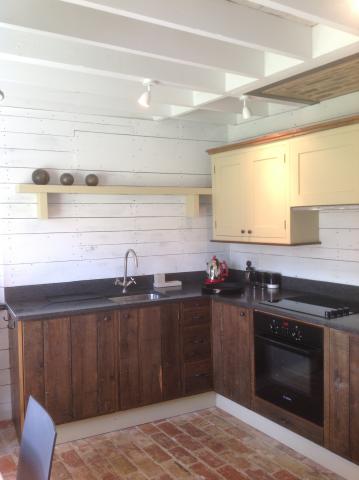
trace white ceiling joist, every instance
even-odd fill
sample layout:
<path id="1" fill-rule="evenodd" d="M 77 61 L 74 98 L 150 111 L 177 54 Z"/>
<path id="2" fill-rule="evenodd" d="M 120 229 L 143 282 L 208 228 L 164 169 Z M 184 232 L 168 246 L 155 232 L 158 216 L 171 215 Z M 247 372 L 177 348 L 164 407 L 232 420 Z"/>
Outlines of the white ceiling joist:
<path id="1" fill-rule="evenodd" d="M 157 79 L 165 84 L 189 89 L 215 93 L 223 93 L 226 89 L 226 74 L 221 71 L 210 70 L 182 64 L 178 65 L 171 62 L 101 47 L 75 42 L 70 39 L 64 39 L 57 37 L 47 37 L 44 42 L 44 36 L 33 31 L 26 31 L 0 26 L 0 48 L 1 52 L 17 57 L 21 60 L 31 59 L 31 63 L 52 62 L 59 65 L 63 64 L 64 68 L 78 70 L 80 65 L 84 70 L 101 71 L 103 76 L 114 76 L 141 81 L 145 78 Z"/>
<path id="2" fill-rule="evenodd" d="M 297 16 L 311 22 L 323 24 L 358 35 L 359 35 L 359 9 L 357 0 L 249 0 L 252 2 L 260 5 L 278 10 L 278 11 Z"/>
<path id="3" fill-rule="evenodd" d="M 30 85 L 25 89 L 23 85 L 18 85 L 11 83 L 4 82 L 2 84 L 7 91 L 7 95 L 3 103 L 4 107 L 27 108 L 45 110 L 55 110 L 77 113 L 120 116 L 129 118 L 160 119 L 170 117 L 172 112 L 172 107 L 168 105 L 154 105 L 149 109 L 143 109 L 130 99 L 117 99 L 115 102 L 113 98 L 98 96 L 81 92 L 66 92 L 62 90 L 58 90 L 35 87 Z"/>
<path id="4" fill-rule="evenodd" d="M 139 96 L 143 93 L 144 89 L 140 82 L 133 82 L 119 78 L 102 77 L 98 75 L 88 72 L 68 70 L 64 69 L 60 66 L 57 68 L 50 68 L 46 65 L 33 65 L 26 63 L 9 61 L 4 55 L 0 53 L 0 80 L 3 86 L 5 81 L 23 85 L 23 90 L 26 90 L 26 85 L 31 85 L 35 87 L 52 89 L 56 91 L 61 91 L 74 94 L 84 93 L 97 96 L 110 97 L 117 102 L 121 99 L 129 99 L 135 106 Z M 197 103 L 196 97 L 191 90 L 184 90 L 164 85 L 166 86 L 154 86 L 152 90 L 152 105 L 176 105 L 186 107 L 195 107 Z"/>
<path id="5" fill-rule="evenodd" d="M 211 0 L 153 0 L 149 1 L 141 0 L 61 0 L 69 3 L 82 5 L 134 19 L 179 30 L 214 39 L 222 40 L 233 44 L 242 45 L 304 59 L 311 57 L 310 27 L 282 18 L 225 1 Z"/>
<path id="6" fill-rule="evenodd" d="M 259 78 L 264 75 L 264 53 L 253 49 L 232 44 L 136 20 L 54 0 L 22 0 L 18 3 L 11 0 L 1 0 L 0 22 L 6 24 L 45 32 L 50 35 L 59 35 L 76 39 L 85 42 L 174 62 L 190 65 L 200 66 Z M 105 28 L 97 28 L 102 24 Z"/>

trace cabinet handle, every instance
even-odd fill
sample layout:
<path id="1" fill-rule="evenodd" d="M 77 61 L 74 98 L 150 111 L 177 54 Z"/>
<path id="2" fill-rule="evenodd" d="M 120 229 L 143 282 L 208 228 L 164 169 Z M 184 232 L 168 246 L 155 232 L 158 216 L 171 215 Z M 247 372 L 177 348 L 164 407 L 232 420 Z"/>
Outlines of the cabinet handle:
<path id="1" fill-rule="evenodd" d="M 241 234 L 245 234 L 245 230 L 243 228 L 241 231 Z"/>
<path id="2" fill-rule="evenodd" d="M 252 230 L 248 230 L 248 234 L 252 234 Z"/>
<path id="3" fill-rule="evenodd" d="M 195 344 L 201 344 L 205 343 L 205 340 L 203 339 L 199 339 L 197 340 L 193 340 L 192 343 Z"/>
<path id="4" fill-rule="evenodd" d="M 243 317 L 247 314 L 245 312 L 241 311 L 240 314 L 241 317 Z"/>
<path id="5" fill-rule="evenodd" d="M 163 370 L 162 366 L 160 366 L 159 373 L 159 379 L 158 377 L 159 383 L 161 394 L 163 394 Z"/>
<path id="6" fill-rule="evenodd" d="M 193 315 L 192 318 L 194 320 L 200 320 L 202 317 L 202 315 L 196 314 L 198 315 Z"/>
<path id="7" fill-rule="evenodd" d="M 207 373 L 198 373 L 193 376 L 197 378 L 202 377 L 207 377 L 211 376 Z"/>

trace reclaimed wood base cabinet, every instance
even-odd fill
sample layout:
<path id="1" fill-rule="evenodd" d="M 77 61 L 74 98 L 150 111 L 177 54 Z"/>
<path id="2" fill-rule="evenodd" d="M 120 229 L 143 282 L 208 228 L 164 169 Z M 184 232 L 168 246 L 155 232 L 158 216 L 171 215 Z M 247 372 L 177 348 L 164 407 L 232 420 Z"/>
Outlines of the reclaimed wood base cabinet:
<path id="1" fill-rule="evenodd" d="M 214 385 L 214 390 L 218 393 L 240 404 L 249 408 L 251 407 L 251 382 L 252 378 L 251 369 L 251 342 L 251 310 L 232 305 L 214 301 L 212 309 L 212 326 Z"/>
<path id="2" fill-rule="evenodd" d="M 331 329 L 330 334 L 329 357 L 328 374 L 329 372 L 329 390 L 328 394 L 329 406 L 329 417 L 327 421 L 328 428 L 326 438 L 326 446 L 337 454 L 345 457 L 359 464 L 359 335 L 356 335 Z"/>
<path id="3" fill-rule="evenodd" d="M 101 312 L 48 319 L 19 321 L 14 330 L 10 330 L 13 415 L 19 434 L 22 428 L 28 397 L 32 395 L 47 409 L 57 424 L 68 422 L 146 405 L 211 390 L 212 382 L 210 332 L 210 303 L 208 299 L 200 299 L 154 305 L 115 311 Z"/>

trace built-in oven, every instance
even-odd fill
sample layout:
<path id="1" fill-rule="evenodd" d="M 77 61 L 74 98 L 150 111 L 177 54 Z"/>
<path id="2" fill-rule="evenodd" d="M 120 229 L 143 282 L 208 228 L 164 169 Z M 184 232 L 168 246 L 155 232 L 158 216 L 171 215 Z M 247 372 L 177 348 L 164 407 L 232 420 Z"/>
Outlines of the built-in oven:
<path id="1" fill-rule="evenodd" d="M 259 397 L 318 425 L 323 426 L 323 392 L 324 388 L 323 363 L 323 328 L 299 322 L 263 312 L 254 311 L 255 371 L 255 394 Z"/>

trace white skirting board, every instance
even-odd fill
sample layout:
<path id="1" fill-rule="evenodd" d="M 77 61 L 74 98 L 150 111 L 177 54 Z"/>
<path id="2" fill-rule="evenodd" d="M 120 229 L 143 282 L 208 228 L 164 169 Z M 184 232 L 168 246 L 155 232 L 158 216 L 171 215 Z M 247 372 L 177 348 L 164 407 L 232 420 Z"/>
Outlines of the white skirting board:
<path id="1" fill-rule="evenodd" d="M 193 396 L 133 409 L 129 410 L 64 424 L 57 427 L 57 443 L 59 444 L 92 436 L 106 433 L 138 425 L 184 414 L 208 408 L 215 406 L 216 396 L 215 392 L 210 392 Z"/>
<path id="2" fill-rule="evenodd" d="M 216 406 L 251 426 L 273 438 L 328 469 L 348 480 L 359 480 L 359 466 L 354 464 L 318 445 L 256 413 L 218 394 L 216 396 Z"/>
<path id="3" fill-rule="evenodd" d="M 106 433 L 134 426 L 216 406 L 256 429 L 264 433 L 348 480 L 359 480 L 359 467 L 337 455 L 254 412 L 214 392 L 202 394 L 152 405 L 69 423 L 57 427 L 58 434 L 57 439 L 58 444 Z"/>

